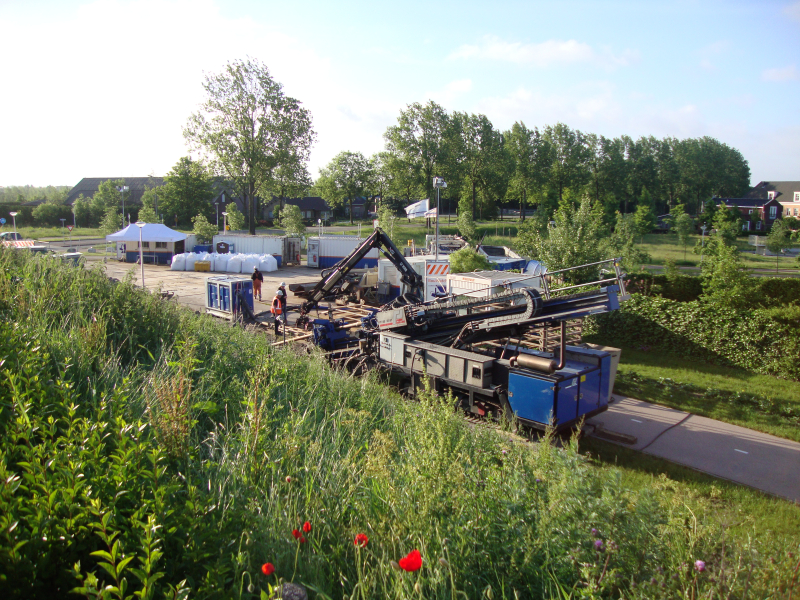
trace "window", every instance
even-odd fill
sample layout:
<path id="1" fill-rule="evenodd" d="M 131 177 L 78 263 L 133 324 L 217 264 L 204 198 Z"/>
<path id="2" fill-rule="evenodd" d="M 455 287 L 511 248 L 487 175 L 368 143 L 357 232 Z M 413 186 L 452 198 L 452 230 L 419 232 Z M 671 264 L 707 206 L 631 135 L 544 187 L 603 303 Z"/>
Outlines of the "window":
<path id="1" fill-rule="evenodd" d="M 155 248 L 157 249 L 161 248 L 162 249 L 166 249 L 167 247 L 167 242 L 155 242 Z"/>
<path id="2" fill-rule="evenodd" d="M 771 205 L 769 214 L 771 219 L 775 219 L 777 216 L 777 206 L 772 206 Z"/>
<path id="3" fill-rule="evenodd" d="M 770 200 L 775 199 L 776 195 L 776 191 L 769 191 L 768 194 L 768 199 Z"/>
<path id="4" fill-rule="evenodd" d="M 762 225 L 761 221 L 758 221 L 756 224 L 756 230 L 760 231 L 761 229 L 761 225 Z"/>
<path id="5" fill-rule="evenodd" d="M 796 191 L 795 193 L 794 191 L 794 199 L 793 197 L 794 202 L 800 202 L 800 191 Z"/>
<path id="6" fill-rule="evenodd" d="M 752 215 L 754 211 L 755 210 L 751 208 L 750 210 L 749 208 L 748 214 L 751 215 Z"/>
<path id="7" fill-rule="evenodd" d="M 794 209 L 794 216 L 797 217 L 799 213 L 798 209 L 796 206 Z"/>
<path id="8" fill-rule="evenodd" d="M 142 248 L 146 248 L 149 249 L 149 243 L 148 241 L 144 241 L 143 243 L 142 241 Z"/>

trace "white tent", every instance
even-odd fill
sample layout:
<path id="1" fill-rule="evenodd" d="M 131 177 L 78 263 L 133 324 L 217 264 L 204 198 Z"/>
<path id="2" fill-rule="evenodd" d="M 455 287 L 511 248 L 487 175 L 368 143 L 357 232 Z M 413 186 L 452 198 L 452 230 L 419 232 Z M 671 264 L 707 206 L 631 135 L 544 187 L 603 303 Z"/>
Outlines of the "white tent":
<path id="1" fill-rule="evenodd" d="M 171 242 L 182 241 L 187 238 L 186 234 L 175 231 L 162 224 L 145 224 L 141 232 L 142 240 L 148 242 Z M 138 242 L 140 238 L 139 228 L 134 222 L 124 229 L 115 233 L 106 236 L 106 241 L 113 242 Z"/>
<path id="2" fill-rule="evenodd" d="M 413 204 L 412 204 L 405 208 L 406 213 L 408 218 L 412 218 L 425 216 L 425 214 L 429 209 L 429 200 L 425 199 Z"/>

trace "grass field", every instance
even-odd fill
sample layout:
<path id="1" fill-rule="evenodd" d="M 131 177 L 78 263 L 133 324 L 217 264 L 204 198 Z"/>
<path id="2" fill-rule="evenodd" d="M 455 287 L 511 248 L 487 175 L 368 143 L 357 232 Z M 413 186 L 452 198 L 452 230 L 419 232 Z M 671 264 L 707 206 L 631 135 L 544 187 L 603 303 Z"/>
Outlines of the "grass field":
<path id="1" fill-rule="evenodd" d="M 54 239 L 69 239 L 70 235 L 67 229 L 58 227 L 18 227 L 17 232 L 27 239 L 35 239 L 39 240 Z M 103 235 L 99 228 L 85 228 L 80 227 L 73 229 L 72 239 L 83 237 L 102 237 Z"/>

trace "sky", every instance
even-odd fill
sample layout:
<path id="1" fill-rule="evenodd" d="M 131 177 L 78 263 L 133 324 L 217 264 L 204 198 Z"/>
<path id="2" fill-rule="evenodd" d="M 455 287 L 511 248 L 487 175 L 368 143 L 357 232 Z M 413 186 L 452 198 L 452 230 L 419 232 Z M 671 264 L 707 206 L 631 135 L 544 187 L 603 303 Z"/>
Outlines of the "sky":
<path id="1" fill-rule="evenodd" d="M 713 137 L 740 150 L 751 166 L 751 181 L 800 180 L 800 1 L 645 0 L 631 1 L 416 1 L 405 2 L 228 0 L 0 0 L 0 185 L 75 185 L 83 177 L 163 176 L 188 150 L 181 131 L 203 100 L 203 77 L 221 70 L 227 62 L 250 57 L 267 65 L 273 77 L 311 112 L 317 137 L 309 167 L 313 178 L 340 150 L 359 151 L 368 156 L 384 149 L 383 134 L 409 103 L 434 100 L 448 110 L 485 114 L 502 131 L 517 121 L 540 128 L 560 122 L 582 131 L 606 136 Z"/>

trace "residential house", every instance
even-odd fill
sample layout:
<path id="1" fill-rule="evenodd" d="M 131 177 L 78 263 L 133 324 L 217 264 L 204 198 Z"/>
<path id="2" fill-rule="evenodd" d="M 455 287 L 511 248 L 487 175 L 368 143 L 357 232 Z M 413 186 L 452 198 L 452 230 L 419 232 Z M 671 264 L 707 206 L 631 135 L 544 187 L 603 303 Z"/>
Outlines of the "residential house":
<path id="1" fill-rule="evenodd" d="M 752 188 L 742 198 L 714 198 L 716 205 L 730 208 L 737 207 L 744 219 L 743 230 L 748 231 L 765 231 L 770 229 L 774 221 L 785 216 L 800 217 L 800 182 L 793 181 L 775 182 L 762 181 Z"/>
<path id="2" fill-rule="evenodd" d="M 98 178 L 84 178 L 74 187 L 69 192 L 66 199 L 65 204 L 69 205 L 73 205 L 78 196 L 82 195 L 86 198 L 91 198 L 99 189 L 100 184 L 106 181 L 111 180 L 115 181 L 119 180 L 123 180 L 123 185 L 129 188 L 125 195 L 125 201 L 126 205 L 139 207 L 143 204 L 141 199 L 146 189 L 156 187 L 160 187 L 164 185 L 164 178 L 160 177 L 100 177 Z"/>

